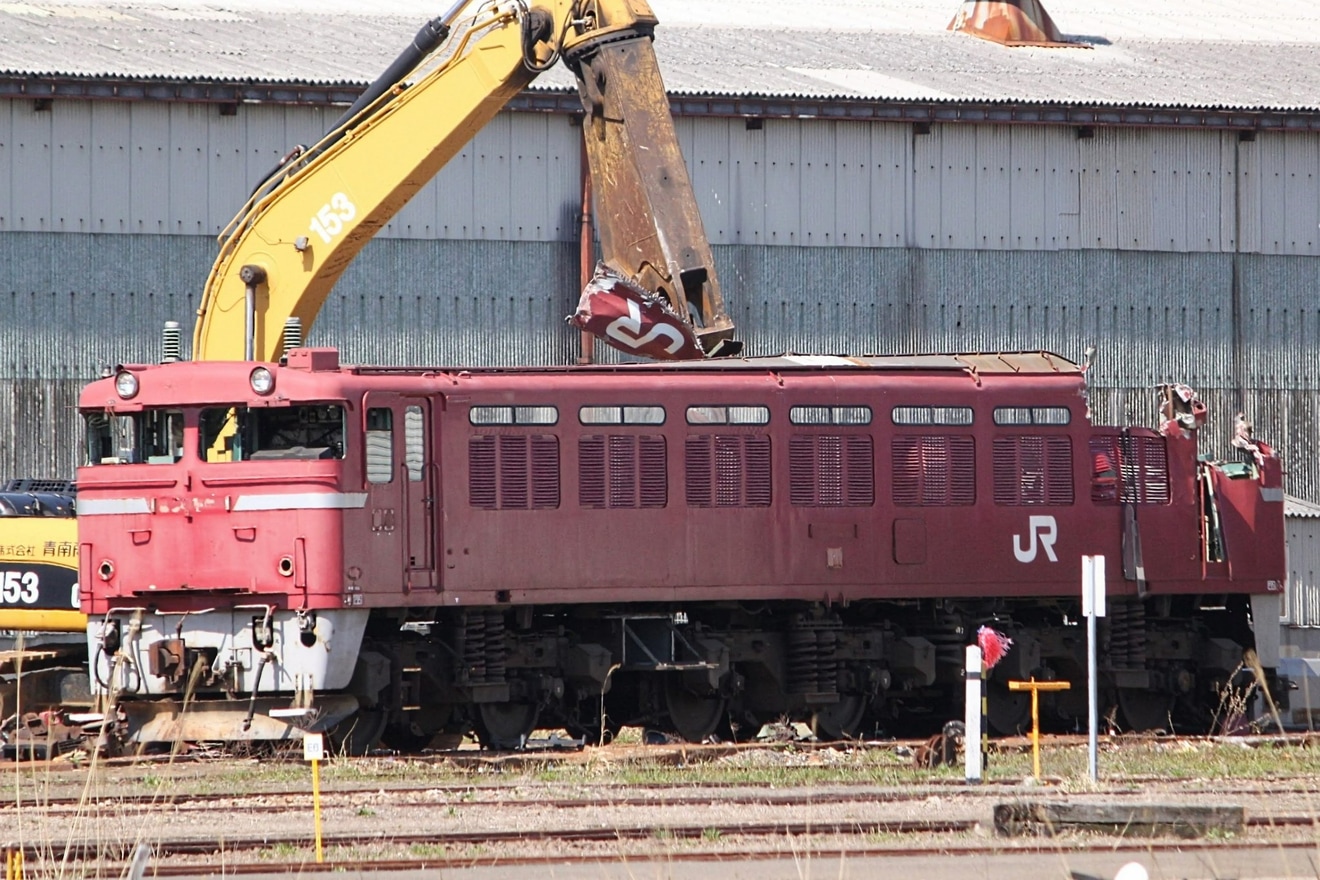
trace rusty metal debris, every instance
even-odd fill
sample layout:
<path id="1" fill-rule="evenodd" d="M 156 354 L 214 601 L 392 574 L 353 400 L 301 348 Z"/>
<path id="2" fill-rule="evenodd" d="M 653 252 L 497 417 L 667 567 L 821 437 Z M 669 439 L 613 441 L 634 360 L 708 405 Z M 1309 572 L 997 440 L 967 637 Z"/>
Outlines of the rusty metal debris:
<path id="1" fill-rule="evenodd" d="M 1040 0 L 964 0 L 948 26 L 948 30 L 960 32 L 1009 46 L 1072 47 L 1088 47 L 1083 43 L 1065 40 Z"/>
<path id="2" fill-rule="evenodd" d="M 914 753 L 914 765 L 921 769 L 933 769 L 940 766 L 950 766 L 957 763 L 965 744 L 965 725 L 958 721 L 952 721 L 945 724 L 942 732 L 931 737 Z"/>
<path id="3" fill-rule="evenodd" d="M 584 289 L 575 312 L 569 318 L 570 323 L 603 339 L 613 347 L 630 354 L 661 360 L 701 359 L 707 353 L 693 328 L 673 308 L 665 294 L 651 292 L 600 262 L 593 277 Z"/>
<path id="4" fill-rule="evenodd" d="M 5 760 L 47 760 L 77 749 L 83 742 L 83 732 L 80 727 L 69 724 L 66 716 L 58 710 L 49 710 L 40 713 L 30 712 L 19 718 L 13 718 L 14 728 L 8 732 L 7 739 L 0 752 Z"/>

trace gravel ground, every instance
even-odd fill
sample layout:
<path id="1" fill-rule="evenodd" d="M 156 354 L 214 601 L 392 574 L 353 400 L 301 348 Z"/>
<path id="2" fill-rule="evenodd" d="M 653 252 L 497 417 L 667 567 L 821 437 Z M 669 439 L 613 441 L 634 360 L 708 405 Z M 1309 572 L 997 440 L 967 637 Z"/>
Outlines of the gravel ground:
<path id="1" fill-rule="evenodd" d="M 892 785 L 876 782 L 873 768 L 845 750 L 800 752 L 766 749 L 737 750 L 682 767 L 685 757 L 626 748 L 565 757 L 562 763 L 496 759 L 475 765 L 390 759 L 324 762 L 322 826 L 329 860 L 433 858 L 453 860 L 554 855 L 564 858 L 666 857 L 678 854 L 758 851 L 783 856 L 883 848 L 935 851 L 983 847 L 1001 852 L 1046 847 L 1065 853 L 1096 838 L 1069 833 L 1049 841 L 997 837 L 992 826 L 994 805 L 1020 799 L 1105 804 L 1228 804 L 1244 806 L 1248 818 L 1320 817 L 1320 778 L 1309 771 L 1233 777 L 1114 779 L 1094 785 L 1084 778 L 1001 777 L 981 786 L 966 785 L 947 769 Z M 210 865 L 229 860 L 286 862 L 309 858 L 313 830 L 311 770 L 302 762 L 213 759 L 205 761 L 36 766 L 0 765 L 0 804 L 8 804 L 6 839 L 58 850 L 64 842 L 95 842 L 110 856 L 133 843 L 185 839 L 217 841 L 217 855 L 171 860 Z M 580 843 L 566 841 L 446 845 L 390 842 L 401 835 L 588 829 L 648 829 L 642 838 Z M 721 828 L 732 825 L 802 823 L 829 825 L 911 821 L 942 822 L 962 820 L 978 823 L 970 831 L 917 834 L 876 833 L 744 836 Z M 857 765 L 857 782 L 804 780 L 729 782 L 746 772 L 797 767 L 846 770 Z M 1316 827 L 1291 825 L 1285 828 L 1250 827 L 1236 841 L 1315 841 Z M 242 839 L 272 842 L 256 852 L 226 853 L 226 847 Z M 333 837 L 370 834 L 377 842 L 339 848 Z M 682 797 L 684 804 L 623 804 L 620 799 Z M 645 779 L 658 765 L 667 775 L 665 784 L 653 787 Z M 679 838 L 665 829 L 704 828 L 698 837 Z M 42 807 L 57 798 L 80 798 L 81 806 Z M 787 793 L 801 801 L 788 805 L 765 802 Z M 124 797 L 153 796 L 151 805 L 125 801 Z M 207 795 L 205 802 L 188 802 L 193 793 Z M 556 806 L 548 802 L 569 799 L 575 806 Z"/>

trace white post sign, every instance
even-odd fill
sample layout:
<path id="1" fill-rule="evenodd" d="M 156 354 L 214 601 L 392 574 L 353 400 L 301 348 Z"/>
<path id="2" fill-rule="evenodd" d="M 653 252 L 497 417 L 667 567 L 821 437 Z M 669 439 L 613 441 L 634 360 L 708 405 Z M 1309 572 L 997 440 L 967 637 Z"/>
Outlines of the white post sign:
<path id="1" fill-rule="evenodd" d="M 969 783 L 981 783 L 983 769 L 982 762 L 981 716 L 982 704 L 982 652 L 978 645 L 970 645 L 965 648 L 965 703 L 964 740 L 965 780 Z"/>
<path id="2" fill-rule="evenodd" d="M 304 735 L 302 740 L 304 753 L 304 760 L 311 761 L 317 761 L 324 760 L 324 739 L 322 734 L 313 734 L 309 733 Z"/>
<path id="3" fill-rule="evenodd" d="M 1082 611 L 1084 616 L 1105 617 L 1106 612 L 1105 556 L 1082 556 Z"/>
<path id="4" fill-rule="evenodd" d="M 1087 621 L 1088 661 L 1088 766 L 1091 781 L 1098 781 L 1098 686 L 1096 618 L 1105 616 L 1106 604 L 1105 556 L 1082 556 L 1082 609 Z"/>

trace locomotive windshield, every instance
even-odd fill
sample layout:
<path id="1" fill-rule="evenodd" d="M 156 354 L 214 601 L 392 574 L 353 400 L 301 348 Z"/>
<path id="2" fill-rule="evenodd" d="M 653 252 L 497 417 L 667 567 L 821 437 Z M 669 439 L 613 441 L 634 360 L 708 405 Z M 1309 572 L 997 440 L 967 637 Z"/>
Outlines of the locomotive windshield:
<path id="1" fill-rule="evenodd" d="M 86 457 L 88 465 L 137 463 L 164 464 L 176 462 L 183 456 L 183 411 L 170 409 L 148 410 L 120 416 L 109 412 L 90 412 L 84 414 L 86 433 Z"/>
<path id="2" fill-rule="evenodd" d="M 342 459 L 344 455 L 344 407 L 332 404 L 310 404 L 283 408 L 214 407 L 201 410 L 199 457 L 205 461 L 324 459 Z"/>
<path id="3" fill-rule="evenodd" d="M 211 407 L 199 411 L 198 459 L 208 462 L 344 458 L 344 407 L 332 404 L 312 404 L 285 408 Z M 184 458 L 185 411 L 176 409 L 147 409 L 127 415 L 101 411 L 85 413 L 87 465 L 126 464 L 170 464 Z"/>

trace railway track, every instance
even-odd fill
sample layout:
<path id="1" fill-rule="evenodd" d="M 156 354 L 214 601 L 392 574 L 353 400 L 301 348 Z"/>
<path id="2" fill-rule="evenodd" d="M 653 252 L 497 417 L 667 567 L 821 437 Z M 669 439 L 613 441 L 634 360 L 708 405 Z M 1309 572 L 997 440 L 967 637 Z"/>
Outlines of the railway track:
<path id="1" fill-rule="evenodd" d="M 514 809 L 530 807 L 559 809 L 594 808 L 692 807 L 714 805 L 785 807 L 815 805 L 827 799 L 831 804 L 916 802 L 949 795 L 954 788 L 960 801 L 1001 800 L 1007 796 L 1002 785 L 967 786 L 959 779 L 943 786 L 935 785 L 899 791 L 888 785 L 834 785 L 811 792 L 762 790 L 730 793 L 729 788 L 748 786 L 708 784 L 693 785 L 647 785 L 648 794 L 618 795 L 616 786 L 584 787 L 571 796 L 506 797 L 511 785 L 441 785 L 393 788 L 359 788 L 321 791 L 322 809 L 358 807 L 365 799 L 389 798 L 390 809 L 433 809 L 457 803 L 469 808 Z M 209 813 L 230 806 L 252 813 L 283 813 L 305 808 L 311 795 L 305 790 L 270 790 L 242 793 L 122 794 L 98 797 L 69 796 L 0 802 L 0 813 L 38 811 L 48 815 L 112 810 L 118 813 L 160 811 Z M 1266 781 L 1253 786 L 1189 785 L 1179 787 L 1180 796 L 1225 798 L 1270 795 L 1320 795 L 1320 780 L 1313 783 L 1271 784 Z M 1145 796 L 1135 780 L 1107 780 L 1106 795 L 1115 799 Z"/>
<path id="2" fill-rule="evenodd" d="M 897 821 L 818 823 L 789 822 L 688 825 L 552 828 L 503 831 L 327 835 L 322 843 L 330 858 L 316 863 L 313 839 L 308 834 L 225 840 L 182 838 L 145 842 L 150 850 L 152 876 L 197 876 L 212 872 L 228 875 L 293 873 L 311 871 L 366 871 L 380 873 L 440 867 L 617 862 L 622 844 L 651 843 L 629 852 L 628 859 L 702 862 L 735 861 L 781 856 L 788 851 L 816 858 L 911 855 L 961 856 L 1029 852 L 1071 855 L 1106 852 L 1149 854 L 1215 850 L 1223 842 L 1200 840 L 1128 840 L 1095 835 L 1060 838 L 1013 840 L 975 836 L 982 824 L 976 820 Z M 143 841 L 126 840 L 89 843 L 56 840 L 21 847 L 27 867 L 38 870 L 49 863 L 67 868 L 94 863 L 102 875 L 122 873 Z M 1235 840 L 1234 849 L 1311 852 L 1315 842 L 1305 836 L 1294 839 L 1264 838 Z M 1248 820 L 1249 830 L 1312 828 L 1318 823 L 1309 815 Z M 377 851 L 367 857 L 335 857 L 366 849 Z M 701 848 L 688 848 L 688 842 L 699 842 Z"/>

